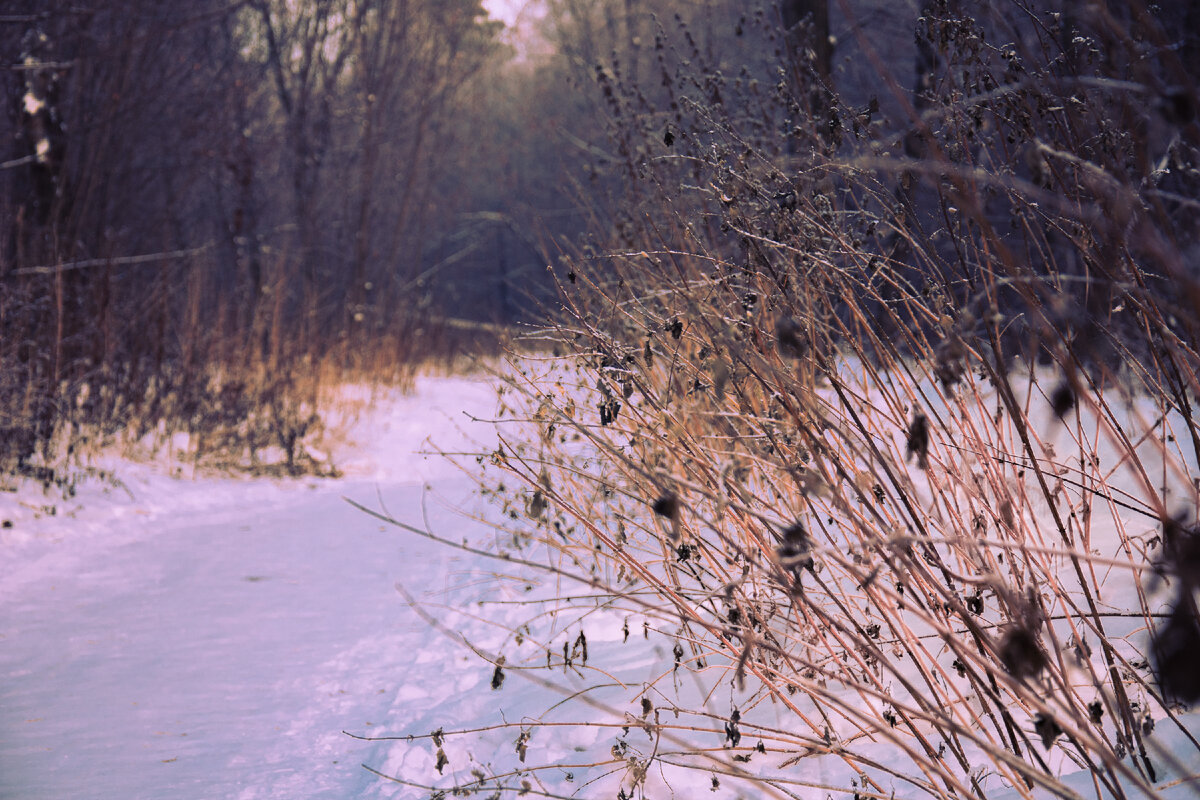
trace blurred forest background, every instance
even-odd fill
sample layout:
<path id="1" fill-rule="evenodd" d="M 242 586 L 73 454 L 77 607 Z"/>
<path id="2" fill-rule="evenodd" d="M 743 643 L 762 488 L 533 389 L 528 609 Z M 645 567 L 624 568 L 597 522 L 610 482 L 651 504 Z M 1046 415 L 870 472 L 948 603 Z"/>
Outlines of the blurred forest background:
<path id="1" fill-rule="evenodd" d="M 545 0 L 530 7 L 518 36 L 489 15 L 479 0 L 9 0 L 0 16 L 6 135 L 0 153 L 0 462 L 20 470 L 61 457 L 83 438 L 182 430 L 203 436 L 212 451 L 280 445 L 295 470 L 295 446 L 317 422 L 318 386 L 332 378 L 402 379 L 423 359 L 481 347 L 498 326 L 542 318 L 556 303 L 554 268 L 634 240 L 665 164 L 687 182 L 686 162 L 703 155 L 706 105 L 758 125 L 759 186 L 794 204 L 769 159 L 785 172 L 800 167 L 805 153 L 846 151 L 865 136 L 891 152 L 921 155 L 921 126 L 914 123 L 944 67 L 927 21 L 935 11 L 949 18 L 960 3 L 796 0 Z M 1060 0 L 1053 33 L 1045 9 L 1011 4 L 1033 34 L 1070 39 L 1084 3 Z M 1200 12 L 1187 3 L 1163 11 L 1152 29 L 1197 31 Z M 1142 6 L 1118 4 L 1122 25 L 1137 22 Z M 1198 74 L 1195 37 L 1177 55 Z"/>

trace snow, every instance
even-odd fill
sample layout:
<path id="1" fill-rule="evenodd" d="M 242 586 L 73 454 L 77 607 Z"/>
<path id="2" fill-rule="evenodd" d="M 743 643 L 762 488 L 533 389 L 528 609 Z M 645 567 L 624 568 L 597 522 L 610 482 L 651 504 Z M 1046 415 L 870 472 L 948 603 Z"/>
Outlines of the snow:
<path id="1" fill-rule="evenodd" d="M 459 378 L 424 378 L 413 397 L 377 392 L 352 430 L 344 479 L 283 481 L 209 476 L 179 481 L 148 465 L 114 463 L 123 484 L 89 481 L 68 501 L 28 490 L 0 497 L 0 513 L 13 527 L 0 529 L 0 798 L 270 798 L 367 796 L 381 781 L 359 765 L 387 755 L 341 733 L 399 729 L 411 707 L 434 705 L 489 678 L 492 667 L 437 639 L 393 588 L 402 581 L 421 597 L 435 597 L 466 567 L 452 551 L 385 525 L 347 504 L 343 496 L 374 506 L 381 502 L 419 525 L 423 505 L 432 527 L 470 532 L 454 506 L 471 501 L 471 484 L 450 462 L 428 451 L 427 438 L 443 449 L 471 449 L 471 435 L 489 433 L 457 412 L 489 416 L 495 408 L 494 388 L 485 381 Z"/>
<path id="2" fill-rule="evenodd" d="M 45 106 L 44 102 L 31 91 L 27 91 L 23 97 L 23 104 L 25 113 L 29 116 L 36 116 Z"/>
<path id="3" fill-rule="evenodd" d="M 494 383 L 481 378 L 425 377 L 413 394 L 346 386 L 338 406 L 346 436 L 326 443 L 344 474 L 339 480 L 244 478 L 190 473 L 174 478 L 175 467 L 105 456 L 69 500 L 29 488 L 0 500 L 0 589 L 0 798 L 413 798 L 430 796 L 424 785 L 453 786 L 519 766 L 552 765 L 527 777 L 552 795 L 615 796 L 625 770 L 599 765 L 619 743 L 631 758 L 670 751 L 671 741 L 653 739 L 629 687 L 643 686 L 664 722 L 674 706 L 726 714 L 739 697 L 718 677 L 674 667 L 671 632 L 634 615 L 579 604 L 552 616 L 538 601 L 570 593 L 560 585 L 541 586 L 518 567 L 424 537 L 356 509 L 347 499 L 452 542 L 504 549 L 504 540 L 465 469 L 435 451 L 458 452 L 467 471 L 497 436 L 487 421 L 500 413 Z M 557 655 L 583 632 L 602 674 L 581 665 L 548 673 L 507 670 L 501 688 L 491 688 L 497 655 L 517 665 L 543 649 Z M 647 797 L 736 796 L 729 781 L 714 795 L 705 769 L 657 771 L 646 782 Z M 795 790 L 800 797 L 843 796 L 853 773 L 833 758 L 809 759 Z M 1161 721 L 1153 738 L 1167 753 L 1188 754 L 1173 775 L 1198 774 L 1200 762 L 1181 731 Z M 691 715 L 692 741 L 706 742 L 723 762 L 721 721 Z M 790 713 L 758 708 L 758 723 L 794 725 Z M 1084 797 L 1096 796 L 1087 773 L 1067 780 Z M 1160 797 L 1184 797 L 1192 786 L 1165 781 Z M 514 762 L 521 743 L 529 750 L 523 765 Z M 1186 728 L 1200 729 L 1196 716 L 1185 715 Z M 912 796 L 913 788 L 897 782 L 898 795 Z M 501 779 L 516 787 L 525 775 Z"/>

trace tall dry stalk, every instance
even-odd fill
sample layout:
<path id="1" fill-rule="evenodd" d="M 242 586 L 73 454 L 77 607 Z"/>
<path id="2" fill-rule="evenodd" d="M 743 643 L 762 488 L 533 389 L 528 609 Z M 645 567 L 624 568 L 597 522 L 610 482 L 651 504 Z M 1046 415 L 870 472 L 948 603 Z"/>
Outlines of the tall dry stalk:
<path id="1" fill-rule="evenodd" d="M 491 657 L 497 670 L 562 670 L 576 700 L 571 725 L 613 725 L 581 763 L 591 792 L 655 796 L 688 775 L 746 781 L 772 796 L 1152 796 L 1200 748 L 1180 713 L 1200 692 L 1186 665 L 1200 654 L 1195 604 L 1198 284 L 1188 263 L 1196 239 L 1196 87 L 1171 40 L 1171 22 L 1137 3 L 1123 10 L 927 3 L 917 28 L 926 55 L 917 104 L 887 71 L 877 77 L 894 95 L 882 99 L 898 113 L 879 120 L 879 100 L 841 96 L 832 141 L 798 116 L 789 85 L 766 91 L 747 75 L 723 77 L 685 31 L 659 31 L 662 90 L 627 83 L 615 66 L 596 71 L 629 178 L 612 226 L 559 273 L 564 315 L 554 332 L 559 357 L 520 361 L 509 376 L 506 400 L 517 418 L 483 481 L 508 514 L 503 557 L 547 578 L 529 625 Z M 464 792 L 530 788 L 557 797 L 571 789 L 546 777 L 555 762 L 519 763 L 453 787 Z M 675 663 L 648 681 L 628 683 L 620 647 L 635 647 L 639 622 L 671 646 Z M 551 636 L 634 620 L 634 641 L 597 650 L 589 663 Z M 600 710 L 577 699 L 610 685 L 614 675 L 624 688 Z M 856 43 L 858 57 L 880 67 L 887 61 L 869 39 Z"/>

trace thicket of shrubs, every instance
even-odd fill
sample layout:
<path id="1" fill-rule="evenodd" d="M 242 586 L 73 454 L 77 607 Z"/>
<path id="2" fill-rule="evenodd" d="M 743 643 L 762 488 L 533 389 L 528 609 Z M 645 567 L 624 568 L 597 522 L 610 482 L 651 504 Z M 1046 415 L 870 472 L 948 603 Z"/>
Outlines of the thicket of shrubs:
<path id="1" fill-rule="evenodd" d="M 506 558 L 544 564 L 559 630 L 632 619 L 672 646 L 676 668 L 626 687 L 610 708 L 617 726 L 580 760 L 590 792 L 653 797 L 688 769 L 774 796 L 981 797 L 1046 790 L 1061 797 L 1150 795 L 1196 744 L 1179 714 L 1200 696 L 1190 665 L 1200 654 L 1196 589 L 1200 288 L 1196 270 L 1200 188 L 1199 52 L 1192 8 L 1122 4 L 930 2 L 910 20 L 914 71 L 901 71 L 886 42 L 856 33 L 871 4 L 834 3 L 835 59 L 823 65 L 817 14 L 782 35 L 775 7 L 655 21 L 650 34 L 590 66 L 609 115 L 612 159 L 601 168 L 622 175 L 621 194 L 587 243 L 561 263 L 558 358 L 516 368 L 506 398 L 519 417 L 483 481 L 510 513 Z M 452 790 L 565 792 L 520 740 L 518 758 Z M 496 671 L 572 667 L 531 611 L 531 624 L 507 642 Z M 587 686 L 613 685 L 595 646 L 571 697 L 579 726 L 596 721 Z M 760 58 L 745 68 L 705 46 L 703 29 L 726 26 Z M 678 690 L 683 670 L 711 689 L 698 695 Z M 875 78 L 842 89 L 838 76 L 870 68 Z M 520 720 L 523 739 L 538 741 L 539 719 Z M 1187 745 L 1170 752 L 1155 744 L 1164 731 Z"/>

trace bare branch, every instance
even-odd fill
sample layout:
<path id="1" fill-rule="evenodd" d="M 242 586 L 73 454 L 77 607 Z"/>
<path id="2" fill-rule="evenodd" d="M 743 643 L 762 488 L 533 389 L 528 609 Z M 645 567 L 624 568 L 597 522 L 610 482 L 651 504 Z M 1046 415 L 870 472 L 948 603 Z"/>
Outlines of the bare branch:
<path id="1" fill-rule="evenodd" d="M 101 266 L 123 266 L 138 265 L 162 261 L 184 259 L 204 253 L 213 247 L 212 242 L 202 246 L 190 249 L 122 257 L 100 258 L 89 259 L 55 265 L 48 265 L 22 268 L 12 271 L 18 275 L 43 274 L 52 274 Z"/>

